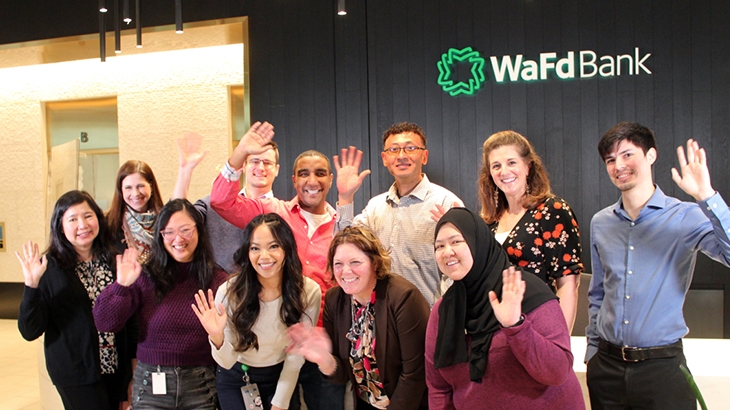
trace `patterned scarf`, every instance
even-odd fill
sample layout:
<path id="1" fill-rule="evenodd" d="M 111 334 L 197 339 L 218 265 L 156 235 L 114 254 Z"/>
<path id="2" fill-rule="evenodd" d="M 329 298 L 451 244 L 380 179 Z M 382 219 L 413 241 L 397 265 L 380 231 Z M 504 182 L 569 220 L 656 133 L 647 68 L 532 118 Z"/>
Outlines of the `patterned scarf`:
<path id="1" fill-rule="evenodd" d="M 146 263 L 149 258 L 151 247 L 153 240 L 153 229 L 157 214 L 153 212 L 138 213 L 127 205 L 124 217 L 124 222 L 123 227 L 125 239 L 128 247 L 134 247 L 139 253 L 138 261 L 142 264 Z"/>
<path id="2" fill-rule="evenodd" d="M 88 262 L 78 262 L 75 271 L 86 291 L 93 307 L 97 298 L 103 289 L 114 282 L 114 278 L 109 266 L 105 261 L 92 260 Z M 114 374 L 118 366 L 118 358 L 114 333 L 108 332 L 98 332 L 98 337 L 101 368 L 101 374 Z"/>
<path id="3" fill-rule="evenodd" d="M 374 290 L 367 305 L 363 306 L 353 297 L 351 306 L 352 326 L 346 336 L 351 343 L 350 362 L 356 382 L 357 394 L 364 401 L 379 409 L 387 409 L 390 400 L 384 390 L 375 355 L 376 342 L 375 319 L 375 309 L 376 293 Z"/>

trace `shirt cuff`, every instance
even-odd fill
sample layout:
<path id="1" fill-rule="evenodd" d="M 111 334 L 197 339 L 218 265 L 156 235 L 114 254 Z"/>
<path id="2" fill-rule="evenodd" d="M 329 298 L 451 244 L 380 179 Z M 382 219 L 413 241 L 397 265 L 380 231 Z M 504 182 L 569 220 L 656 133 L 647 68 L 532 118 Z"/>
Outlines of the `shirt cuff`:
<path id="1" fill-rule="evenodd" d="M 226 180 L 231 181 L 236 181 L 240 180 L 241 170 L 236 170 L 226 161 L 222 169 L 221 170 L 221 174 Z"/>
<path id="2" fill-rule="evenodd" d="M 717 217 L 720 213 L 728 211 L 728 207 L 720 194 L 716 190 L 715 194 L 706 200 L 698 202 L 698 204 L 702 210 L 705 215 L 709 217 Z"/>
<path id="3" fill-rule="evenodd" d="M 354 203 L 349 204 L 341 206 L 337 202 L 336 207 L 337 219 L 340 220 L 351 221 L 354 217 Z"/>

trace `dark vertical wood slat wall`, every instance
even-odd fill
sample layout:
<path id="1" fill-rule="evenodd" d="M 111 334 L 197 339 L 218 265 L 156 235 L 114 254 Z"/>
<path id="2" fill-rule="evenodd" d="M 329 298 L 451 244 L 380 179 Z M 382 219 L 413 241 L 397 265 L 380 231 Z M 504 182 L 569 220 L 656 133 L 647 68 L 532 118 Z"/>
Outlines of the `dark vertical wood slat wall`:
<path id="1" fill-rule="evenodd" d="M 356 198 L 356 211 L 373 195 L 386 191 L 393 181 L 380 159 L 382 132 L 395 121 L 414 121 L 423 126 L 429 138 L 430 158 L 425 169 L 431 179 L 456 192 L 470 208 L 478 209 L 476 179 L 481 160 L 481 146 L 486 137 L 499 130 L 515 129 L 531 139 L 546 163 L 556 193 L 569 201 L 578 216 L 583 235 L 585 262 L 589 262 L 589 224 L 593 213 L 615 202 L 620 194 L 611 183 L 596 150 L 597 141 L 606 130 L 621 120 L 637 120 L 656 130 L 660 156 L 655 169 L 656 180 L 668 194 L 686 198 L 671 180 L 670 169 L 677 164 L 675 147 L 692 136 L 708 149 L 713 186 L 730 199 L 730 3 L 723 0 L 549 0 L 545 1 L 499 0 L 429 1 L 407 0 L 347 0 L 348 16 L 336 16 L 336 0 L 250 0 L 245 2 L 186 0 L 185 22 L 249 15 L 251 119 L 273 121 L 281 147 L 282 172 L 275 185 L 276 194 L 286 197 L 294 194 L 290 177 L 294 156 L 311 147 L 333 156 L 343 147 L 354 144 L 365 151 L 365 165 L 373 171 Z M 539 52 L 556 52 L 561 59 L 570 51 L 593 50 L 599 56 L 634 55 L 634 48 L 651 55 L 646 64 L 653 74 L 625 75 L 625 62 L 620 77 L 558 80 L 553 72 L 546 81 L 495 82 L 488 57 L 523 54 L 525 59 L 539 60 Z M 87 0 L 52 1 L 38 0 L 33 7 L 13 1 L 0 16 L 0 44 L 93 33 L 97 30 L 95 5 Z M 452 97 L 440 90 L 436 63 L 447 49 L 471 46 L 486 59 L 486 83 L 476 95 Z M 171 24 L 174 17 L 166 0 L 146 0 L 143 20 L 147 27 Z M 697 270 L 694 284 L 730 287 L 726 269 L 713 262 Z M 726 332 L 730 332 L 730 303 L 726 303 Z M 336 188 L 327 197 L 333 205 L 336 200 Z"/>

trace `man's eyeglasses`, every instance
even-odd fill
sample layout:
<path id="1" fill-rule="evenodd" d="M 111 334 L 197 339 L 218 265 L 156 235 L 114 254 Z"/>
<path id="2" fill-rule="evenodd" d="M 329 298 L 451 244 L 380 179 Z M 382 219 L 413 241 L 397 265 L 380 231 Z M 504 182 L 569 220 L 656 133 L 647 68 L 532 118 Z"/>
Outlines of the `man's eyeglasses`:
<path id="1" fill-rule="evenodd" d="M 420 150 L 426 150 L 426 148 L 416 146 L 412 145 L 402 147 L 396 146 L 388 147 L 382 151 L 390 155 L 395 156 L 399 155 L 402 150 L 407 154 L 411 154 L 415 153 Z"/>
<path id="2" fill-rule="evenodd" d="M 249 159 L 245 162 L 250 165 L 254 167 L 259 166 L 257 165 L 262 165 L 267 168 L 270 168 L 277 164 L 269 160 L 264 160 L 256 158 L 252 158 L 254 159 Z"/>
<path id="3" fill-rule="evenodd" d="M 163 238 L 163 239 L 170 240 L 174 239 L 178 235 L 183 238 L 187 239 L 191 238 L 196 228 L 195 226 L 185 226 L 177 230 L 169 229 L 160 232 Z"/>

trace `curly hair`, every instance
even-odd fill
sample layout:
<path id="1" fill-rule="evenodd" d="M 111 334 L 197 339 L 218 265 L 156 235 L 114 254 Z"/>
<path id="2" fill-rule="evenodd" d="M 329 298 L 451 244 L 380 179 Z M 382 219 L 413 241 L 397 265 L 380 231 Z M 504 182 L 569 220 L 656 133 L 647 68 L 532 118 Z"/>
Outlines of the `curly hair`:
<path id="1" fill-rule="evenodd" d="M 86 202 L 97 217 L 99 228 L 97 236 L 93 240 L 91 252 L 93 258 L 107 262 L 113 271 L 115 270 L 115 259 L 111 245 L 111 237 L 105 221 L 103 212 L 87 191 L 72 190 L 64 194 L 57 200 L 51 217 L 50 236 L 49 245 L 45 252 L 56 261 L 63 270 L 73 272 L 78 261 L 78 254 L 63 232 L 63 216 L 70 207 Z"/>
<path id="2" fill-rule="evenodd" d="M 154 235 L 150 257 L 145 266 L 145 270 L 154 284 L 155 291 L 158 301 L 162 300 L 174 287 L 178 274 L 176 261 L 166 250 L 161 232 L 165 229 L 172 215 L 178 212 L 183 212 L 194 221 L 198 237 L 198 242 L 193 254 L 192 262 L 190 264 L 189 272 L 197 277 L 200 289 L 207 289 L 210 285 L 214 276 L 216 267 L 212 253 L 208 236 L 203 219 L 199 211 L 186 199 L 173 199 L 163 206 L 155 222 Z"/>
<path id="3" fill-rule="evenodd" d="M 334 237 L 331 243 L 328 251 L 327 268 L 330 274 L 330 281 L 335 282 L 334 276 L 333 263 L 335 252 L 339 246 L 345 244 L 352 244 L 367 255 L 378 279 L 382 279 L 389 275 L 391 271 L 391 259 L 388 252 L 371 229 L 365 226 L 359 225 L 353 225 L 340 230 Z"/>
<path id="4" fill-rule="evenodd" d="M 500 216 L 509 206 L 505 194 L 498 189 L 491 176 L 489 160 L 489 155 L 493 150 L 505 146 L 513 146 L 520 156 L 528 165 L 527 185 L 530 193 L 526 192 L 523 201 L 523 206 L 528 209 L 535 207 L 553 195 L 551 190 L 547 172 L 539 156 L 530 142 L 523 135 L 511 130 L 505 130 L 492 135 L 483 143 L 483 160 L 478 181 L 478 194 L 482 206 L 480 215 L 488 225 L 498 221 Z M 494 195 L 496 190 L 498 198 L 495 204 Z"/>
<path id="5" fill-rule="evenodd" d="M 158 215 L 162 208 L 163 204 L 158 186 L 153 172 L 149 165 L 142 161 L 134 160 L 127 161 L 119 168 L 116 179 L 115 190 L 111 206 L 106 215 L 109 228 L 112 235 L 115 236 L 121 234 L 125 211 L 127 206 L 124 197 L 122 183 L 127 176 L 138 173 L 150 184 L 150 197 L 147 204 L 148 210 Z"/>
<path id="6" fill-rule="evenodd" d="M 238 336 L 235 346 L 236 351 L 245 351 L 252 348 L 259 349 L 257 336 L 252 329 L 258 318 L 260 311 L 260 304 L 259 295 L 262 290 L 262 286 L 258 279 L 258 275 L 249 258 L 249 252 L 254 232 L 258 227 L 265 226 L 269 231 L 284 252 L 284 262 L 282 266 L 281 290 L 282 300 L 279 316 L 282 322 L 288 327 L 298 323 L 305 313 L 305 295 L 301 261 L 298 256 L 296 242 L 290 227 L 279 215 L 273 213 L 257 215 L 246 227 L 243 234 L 244 240 L 241 246 L 234 255 L 234 260 L 240 270 L 230 281 L 230 285 L 226 295 L 229 300 L 229 306 L 235 306 L 229 318 L 230 324 Z"/>

